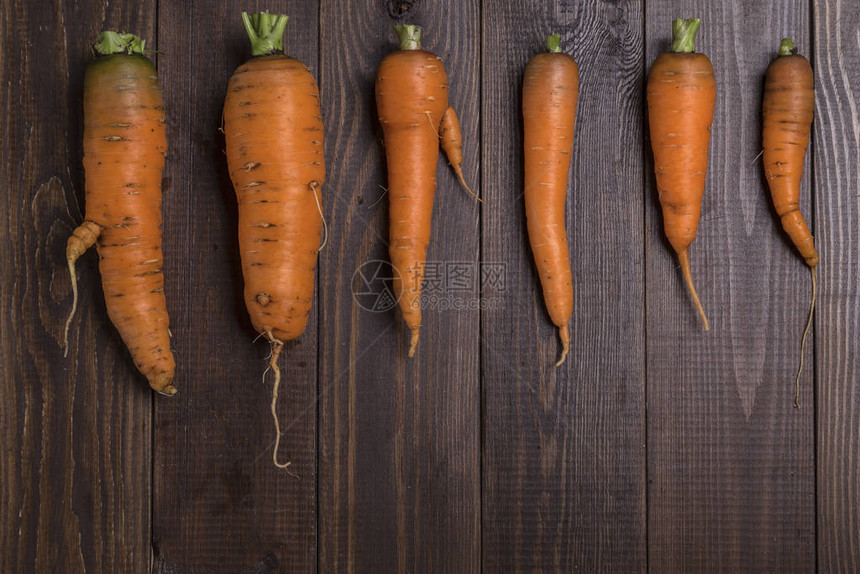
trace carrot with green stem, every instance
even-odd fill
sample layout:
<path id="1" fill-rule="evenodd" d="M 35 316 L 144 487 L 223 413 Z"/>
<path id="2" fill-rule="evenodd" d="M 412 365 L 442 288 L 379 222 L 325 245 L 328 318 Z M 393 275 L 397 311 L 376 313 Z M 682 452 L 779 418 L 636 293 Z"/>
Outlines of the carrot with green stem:
<path id="1" fill-rule="evenodd" d="M 313 298 L 315 269 L 318 253 L 325 241 L 326 228 L 322 208 L 322 187 L 325 181 L 323 125 L 317 85 L 308 68 L 299 61 L 283 54 L 283 36 L 288 16 L 262 13 L 251 16 L 243 12 L 243 21 L 252 45 L 252 59 L 238 68 L 229 81 L 223 114 L 228 167 L 238 200 L 239 223 L 238 236 L 245 285 L 244 298 L 254 328 L 269 341 L 272 350 L 269 365 L 275 375 L 271 405 L 276 434 L 272 460 L 278 468 L 286 468 L 291 462 L 281 463 L 277 458 L 281 432 L 276 410 L 280 372 L 277 363 L 284 343 L 300 336 L 306 328 Z"/>
<path id="2" fill-rule="evenodd" d="M 392 264 L 396 270 L 393 287 L 405 320 L 411 331 L 409 357 L 414 356 L 419 339 L 422 320 L 420 301 L 426 256 L 430 238 L 432 213 L 436 184 L 436 170 L 440 143 L 461 183 L 471 193 L 462 176 L 462 140 L 459 123 L 453 109 L 448 104 L 448 85 L 445 70 L 439 57 L 421 48 L 421 28 L 413 25 L 394 26 L 400 41 L 400 50 L 387 55 L 380 64 L 376 80 L 375 92 L 379 118 L 382 125 L 387 162 L 390 203 L 390 241 L 389 252 Z"/>
<path id="3" fill-rule="evenodd" d="M 700 25 L 700 19 L 675 19 L 673 23 L 673 39 L 671 52 L 660 54 L 652 66 L 647 83 L 647 103 L 658 193 L 663 213 L 664 231 L 672 247 L 678 255 L 683 275 L 706 332 L 709 328 L 707 318 L 693 283 L 690 267 L 689 248 L 697 233 L 708 162 L 709 143 L 716 96 L 716 88 L 713 68 L 707 56 L 695 52 L 695 37 Z"/>
<path id="4" fill-rule="evenodd" d="M 151 387 L 163 395 L 173 395 L 176 391 L 173 383 L 175 364 L 170 348 L 169 320 L 164 293 L 162 242 L 161 186 L 166 150 L 164 104 L 155 68 L 145 55 L 145 41 L 134 35 L 107 31 L 100 34 L 94 47 L 98 57 L 86 68 L 84 84 L 84 128 L 83 141 L 86 196 L 86 218 L 67 241 L 66 255 L 73 291 L 73 305 L 64 332 L 65 349 L 68 353 L 68 332 L 77 307 L 78 292 L 75 266 L 76 260 L 95 244 L 99 255 L 99 267 L 108 315 L 117 328 L 137 367 L 147 378 Z"/>
<path id="5" fill-rule="evenodd" d="M 546 306 L 551 319 L 558 328 L 562 346 L 562 354 L 555 366 L 560 366 L 565 360 L 569 350 L 569 322 L 573 309 L 573 295 L 569 248 L 565 226 L 565 209 L 574 133 L 579 86 L 578 66 L 574 59 L 560 50 L 560 35 L 552 35 L 547 38 L 547 51 L 533 56 L 525 68 L 523 87 L 525 202 L 528 233 L 544 296 Z"/>
<path id="6" fill-rule="evenodd" d="M 812 69 L 808 60 L 797 52 L 794 42 L 786 37 L 781 42 L 778 56 L 767 68 L 762 109 L 763 121 L 762 129 L 763 163 L 766 177 L 775 209 L 780 217 L 783 228 L 810 269 L 812 281 L 812 294 L 807 323 L 801 340 L 800 361 L 795 382 L 795 406 L 799 408 L 799 382 L 803 367 L 805 342 L 811 326 L 815 304 L 816 290 L 815 269 L 820 259 L 815 249 L 813 237 L 799 209 L 800 191 L 804 162 L 814 110 L 814 86 Z"/>

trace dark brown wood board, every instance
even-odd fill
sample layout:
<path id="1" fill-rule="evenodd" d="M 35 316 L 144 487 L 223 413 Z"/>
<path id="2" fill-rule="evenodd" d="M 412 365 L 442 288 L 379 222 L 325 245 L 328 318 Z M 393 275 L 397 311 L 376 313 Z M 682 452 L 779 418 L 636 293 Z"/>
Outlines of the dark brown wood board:
<path id="1" fill-rule="evenodd" d="M 5 442 L 0 461 L 0 568 L 3 572 L 54 571 L 145 571 L 149 562 L 151 440 L 150 435 L 150 391 L 145 379 L 139 374 L 106 314 L 94 249 L 78 261 L 80 297 L 78 310 L 70 328 L 70 353 L 64 359 L 63 330 L 72 305 L 71 285 L 65 261 L 66 239 L 82 219 L 84 187 L 81 159 L 83 72 L 91 57 L 90 45 L 100 30 L 121 27 L 151 39 L 155 29 L 153 1 L 130 4 L 118 2 L 39 5 L 25 2 L 4 2 L 0 11 L 0 95 L 2 151 L 0 155 L 0 270 L 0 434 Z"/>
<path id="2" fill-rule="evenodd" d="M 698 236 L 691 246 L 692 273 L 712 327 L 704 333 L 681 278 L 677 260 L 663 234 L 649 152 L 646 204 L 646 262 L 648 385 L 649 568 L 656 572 L 729 571 L 812 571 L 815 565 L 815 531 L 813 426 L 814 420 L 812 352 L 807 353 L 807 367 L 801 380 L 801 409 L 792 408 L 801 333 L 807 317 L 810 293 L 809 272 L 781 231 L 756 157 L 761 149 L 760 115 L 764 72 L 784 36 L 791 35 L 804 51 L 809 47 L 808 2 L 681 2 L 651 1 L 646 4 L 646 66 L 670 46 L 672 18 L 701 17 L 696 49 L 709 56 L 716 72 L 717 94 L 706 187 Z M 809 193 L 801 206 L 809 214 Z"/>
<path id="3" fill-rule="evenodd" d="M 333 120 L 326 123 L 327 155 L 333 168 L 329 182 L 332 193 L 327 209 L 331 229 L 336 230 L 321 257 L 320 291 L 321 309 L 319 436 L 319 571 L 350 571 L 472 572 L 480 567 L 480 469 L 479 312 L 457 313 L 424 307 L 420 342 L 414 359 L 406 358 L 409 334 L 399 311 L 373 312 L 362 308 L 352 296 L 353 272 L 367 262 L 388 261 L 388 197 L 378 200 L 387 186 L 384 153 L 374 96 L 375 71 L 384 56 L 397 48 L 394 23 L 417 23 L 423 27 L 422 47 L 442 57 L 448 77 L 450 102 L 460 116 L 465 144 L 466 178 L 478 189 L 480 11 L 478 2 L 372 2 L 368 1 L 321 5 L 321 57 L 323 106 Z M 463 262 L 475 268 L 479 255 L 479 205 L 462 190 L 440 153 L 431 240 L 428 253 L 429 262 Z"/>
<path id="4" fill-rule="evenodd" d="M 504 264 L 506 274 L 502 308 L 485 311 L 482 318 L 483 458 L 483 566 L 488 572 L 541 571 L 645 571 L 644 326 L 642 95 L 642 14 L 639 2 L 612 3 L 540 2 L 507 2 L 484 8 L 483 69 L 483 226 L 483 262 Z M 531 56 L 545 49 L 545 37 L 553 32 L 562 34 L 562 48 L 579 62 L 580 90 L 567 211 L 574 295 L 570 356 L 559 369 L 554 366 L 561 350 L 557 330 L 547 315 L 528 241 L 524 211 L 521 90 L 524 67 Z M 488 287 L 484 297 L 497 296 Z"/>
<path id="5" fill-rule="evenodd" d="M 860 570 L 860 362 L 860 292 L 855 285 L 860 267 L 860 125 L 856 103 L 860 89 L 860 7 L 846 0 L 624 0 L 304 1 L 267 2 L 62 1 L 45 4 L 13 0 L 0 4 L 0 432 L 0 572 L 457 572 L 590 571 L 629 572 L 850 572 Z M 283 350 L 279 412 L 283 433 L 280 456 L 293 462 L 287 472 L 272 467 L 271 372 L 264 377 L 270 347 L 253 330 L 245 308 L 237 237 L 237 209 L 219 126 L 229 76 L 251 54 L 240 12 L 287 12 L 286 51 L 308 65 L 321 86 L 328 178 L 322 196 L 330 235 L 318 263 L 318 286 L 308 330 Z M 106 314 L 95 250 L 77 263 L 80 303 L 71 327 L 69 356 L 63 357 L 63 328 L 73 299 L 64 254 L 67 237 L 84 216 L 82 88 L 91 44 L 102 29 L 130 30 L 146 38 L 165 93 L 169 146 L 164 182 L 164 267 L 179 391 L 172 399 L 152 394 Z M 424 292 L 485 305 L 474 310 L 427 308 L 416 358 L 407 359 L 408 330 L 399 311 L 370 312 L 354 272 L 389 260 L 387 176 L 374 90 L 377 65 L 397 46 L 396 23 L 422 24 L 425 47 L 442 57 L 465 138 L 465 177 L 486 203 L 478 204 L 461 189 L 440 150 L 429 260 L 441 277 L 427 281 Z M 561 368 L 553 367 L 561 346 L 545 307 L 527 238 L 523 199 L 521 84 L 524 67 L 553 31 L 579 63 L 581 84 L 567 214 L 574 282 L 571 355 Z M 645 101 L 645 78 L 658 53 L 669 48 L 672 17 L 702 17 L 697 46 L 714 62 L 718 93 L 702 219 L 692 250 L 693 275 L 713 328 L 704 334 L 663 231 L 655 184 Z M 807 158 L 800 201 L 821 253 L 818 304 L 800 388 L 801 409 L 793 409 L 794 381 L 810 295 L 809 272 L 779 226 L 762 173 L 760 113 L 764 72 L 785 35 L 812 61 L 816 79 L 815 137 Z M 443 285 L 453 268 L 475 273 L 465 289 Z"/>
<path id="6" fill-rule="evenodd" d="M 268 10 L 289 15 L 284 50 L 317 71 L 318 6 L 315 2 L 297 1 L 271 6 L 263 2 L 161 2 L 159 12 L 160 75 L 166 91 L 170 144 L 166 174 L 165 227 L 172 230 L 165 242 L 167 290 L 183 303 L 172 316 L 176 353 L 182 365 L 177 377 L 178 394 L 170 399 L 156 398 L 154 438 L 153 555 L 155 572 L 311 572 L 316 564 L 316 439 L 317 307 L 313 308 L 307 331 L 298 339 L 285 345 L 280 361 L 283 379 L 277 408 L 283 433 L 279 458 L 293 462 L 287 470 L 276 469 L 271 461 L 275 430 L 270 413 L 272 374 L 265 376 L 270 346 L 254 332 L 245 308 L 237 234 L 237 202 L 226 165 L 224 137 L 219 130 L 227 83 L 234 70 L 251 55 L 240 12 Z"/>
<path id="7" fill-rule="evenodd" d="M 817 385 L 816 389 L 817 441 L 818 572 L 848 572 L 860 570 L 860 414 L 860 334 L 860 290 L 858 286 L 860 263 L 860 185 L 857 178 L 860 153 L 860 121 L 856 102 L 860 88 L 860 46 L 857 35 L 860 24 L 860 6 L 853 2 L 826 0 L 814 3 L 813 25 L 816 107 L 813 127 L 814 147 L 815 239 L 822 263 L 818 266 L 819 298 L 815 321 Z"/>

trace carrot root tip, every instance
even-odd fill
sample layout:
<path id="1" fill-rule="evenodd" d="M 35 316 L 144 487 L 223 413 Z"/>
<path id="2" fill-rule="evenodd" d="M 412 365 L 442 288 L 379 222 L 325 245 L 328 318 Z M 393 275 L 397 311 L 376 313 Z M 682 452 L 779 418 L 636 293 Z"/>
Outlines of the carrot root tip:
<path id="1" fill-rule="evenodd" d="M 177 389 L 173 385 L 169 385 L 158 391 L 156 391 L 160 394 L 166 396 L 172 396 L 176 394 L 177 393 Z"/>
<path id="2" fill-rule="evenodd" d="M 800 352 L 800 360 L 795 382 L 795 399 L 794 404 L 795 408 L 800 408 L 799 397 L 799 392 L 800 378 L 803 370 L 804 362 L 804 354 L 807 337 L 811 328 L 815 306 L 816 292 L 816 285 L 815 266 L 810 267 L 812 282 L 812 291 L 810 308 L 807 323 L 802 336 Z"/>
<path id="3" fill-rule="evenodd" d="M 411 336 L 410 347 L 408 353 L 408 355 L 410 358 L 414 356 L 419 340 L 420 332 L 420 327 L 412 327 L 411 330 Z"/>
<path id="4" fill-rule="evenodd" d="M 683 275 L 694 304 L 699 314 L 706 332 L 709 331 L 709 323 L 706 315 L 700 300 L 693 283 L 690 266 L 689 253 L 687 249 L 682 250 L 678 255 Z"/>
<path id="5" fill-rule="evenodd" d="M 67 261 L 73 293 L 73 304 L 65 325 L 64 332 L 64 359 L 68 356 L 69 345 L 68 342 L 68 335 L 70 327 L 76 311 L 78 296 L 77 281 L 76 277 L 75 260 L 70 258 Z"/>
<path id="6" fill-rule="evenodd" d="M 462 186 L 467 192 L 471 196 L 480 203 L 483 204 L 484 202 L 468 185 L 465 180 L 462 170 L 461 166 L 456 164 L 451 164 L 454 171 L 459 181 Z"/>
<path id="7" fill-rule="evenodd" d="M 271 355 L 268 366 L 274 373 L 274 381 L 270 408 L 274 423 L 276 434 L 272 455 L 273 465 L 280 469 L 285 469 L 291 465 L 291 461 L 283 463 L 279 462 L 278 457 L 278 453 L 281 435 L 279 420 L 276 409 L 281 375 L 277 362 L 283 346 L 283 342 L 275 339 L 271 331 L 267 331 L 266 335 L 271 345 Z"/>
<path id="8" fill-rule="evenodd" d="M 562 344 L 562 353 L 560 358 L 557 362 L 555 366 L 558 367 L 562 365 L 565 361 L 568 355 L 569 351 L 569 345 L 570 341 L 569 334 L 569 329 L 567 325 L 559 328 L 559 333 Z"/>

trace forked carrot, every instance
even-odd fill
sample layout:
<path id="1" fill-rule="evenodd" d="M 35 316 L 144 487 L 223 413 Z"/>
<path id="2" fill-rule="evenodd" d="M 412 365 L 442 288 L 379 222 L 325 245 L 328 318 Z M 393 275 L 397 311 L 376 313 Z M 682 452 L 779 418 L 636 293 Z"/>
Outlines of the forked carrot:
<path id="1" fill-rule="evenodd" d="M 812 69 L 808 60 L 797 52 L 794 42 L 787 38 L 781 40 L 778 57 L 767 67 L 762 108 L 763 120 L 762 134 L 764 170 L 775 208 L 781 219 L 782 225 L 810 269 L 812 280 L 812 295 L 807 323 L 801 340 L 800 361 L 795 382 L 795 406 L 799 408 L 799 382 L 803 367 L 805 343 L 811 326 L 815 304 L 816 290 L 815 268 L 819 262 L 819 257 L 815 249 L 813 237 L 799 209 L 800 191 L 804 162 L 814 110 L 814 86 Z"/>
<path id="2" fill-rule="evenodd" d="M 379 119 L 382 125 L 387 162 L 390 204 L 390 241 L 389 252 L 392 264 L 396 270 L 392 287 L 411 334 L 408 356 L 413 357 L 419 340 L 422 316 L 420 303 L 426 258 L 430 237 L 438 158 L 440 143 L 448 155 L 451 165 L 464 187 L 471 193 L 463 178 L 461 169 L 462 159 L 460 126 L 453 109 L 448 104 L 448 85 L 445 70 L 439 57 L 421 48 L 421 28 L 413 25 L 394 26 L 400 41 L 400 50 L 387 55 L 380 64 L 376 80 L 376 97 Z"/>
<path id="3" fill-rule="evenodd" d="M 101 33 L 94 47 L 98 56 L 86 69 L 84 84 L 84 165 L 86 181 L 86 213 L 84 222 L 74 230 L 67 243 L 66 256 L 73 289 L 73 305 L 65 329 L 64 339 L 67 353 L 69 327 L 76 311 L 78 294 L 74 262 L 95 243 L 99 254 L 99 267 L 108 314 L 130 351 L 136 366 L 146 377 L 154 390 L 165 395 L 176 394 L 173 382 L 175 365 L 170 346 L 170 332 L 164 290 L 161 223 L 162 173 L 165 164 L 166 140 L 163 98 L 154 66 L 145 55 L 145 41 L 134 35 L 107 31 Z"/>

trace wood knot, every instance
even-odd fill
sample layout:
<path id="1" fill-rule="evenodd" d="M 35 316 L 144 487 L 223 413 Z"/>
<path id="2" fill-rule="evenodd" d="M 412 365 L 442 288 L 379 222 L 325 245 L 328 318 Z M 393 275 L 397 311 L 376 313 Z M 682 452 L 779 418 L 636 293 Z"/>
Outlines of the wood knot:
<path id="1" fill-rule="evenodd" d="M 410 1 L 402 0 L 389 0 L 387 4 L 388 12 L 392 18 L 399 19 L 411 11 L 415 3 Z"/>

